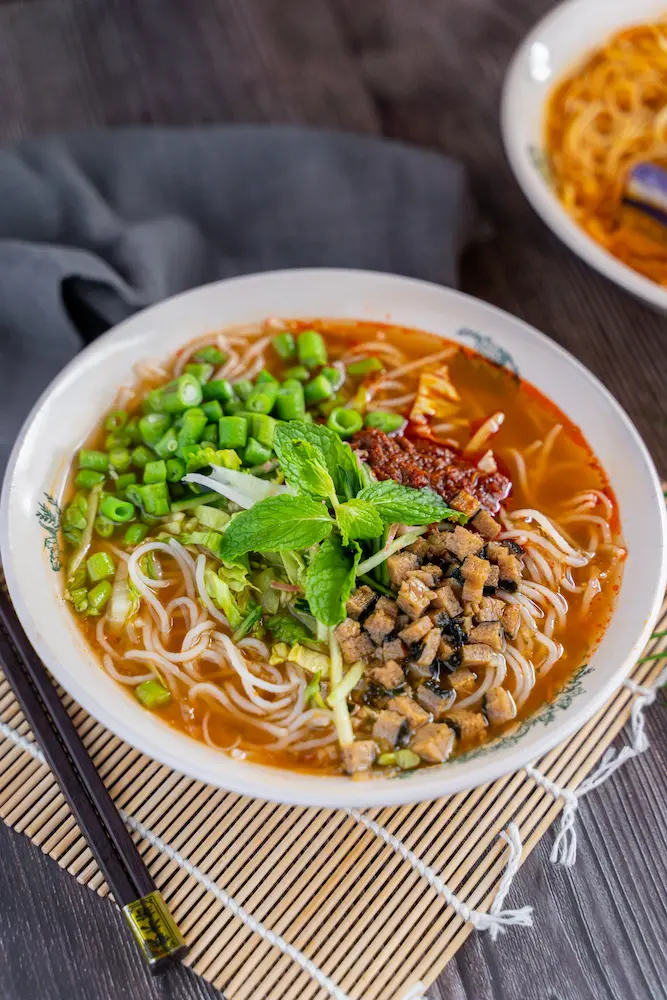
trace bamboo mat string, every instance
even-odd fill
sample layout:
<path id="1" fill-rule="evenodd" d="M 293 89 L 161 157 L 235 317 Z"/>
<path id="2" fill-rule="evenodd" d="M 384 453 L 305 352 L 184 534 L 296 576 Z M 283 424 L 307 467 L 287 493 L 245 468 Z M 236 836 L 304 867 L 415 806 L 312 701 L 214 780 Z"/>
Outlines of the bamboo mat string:
<path id="1" fill-rule="evenodd" d="M 645 752 L 650 747 L 645 731 L 645 711 L 656 699 L 658 689 L 667 683 L 667 668 L 665 668 L 650 688 L 643 686 L 628 678 L 622 685 L 635 695 L 630 718 L 630 743 L 617 751 L 613 746 L 607 750 L 596 770 L 590 775 L 574 790 L 561 787 L 531 765 L 525 768 L 526 773 L 555 798 L 564 800 L 558 831 L 550 855 L 550 861 L 570 868 L 576 863 L 577 849 L 576 818 L 580 800 L 591 791 L 599 787 L 627 761 Z M 667 652 L 662 652 L 659 656 L 667 656 Z"/>

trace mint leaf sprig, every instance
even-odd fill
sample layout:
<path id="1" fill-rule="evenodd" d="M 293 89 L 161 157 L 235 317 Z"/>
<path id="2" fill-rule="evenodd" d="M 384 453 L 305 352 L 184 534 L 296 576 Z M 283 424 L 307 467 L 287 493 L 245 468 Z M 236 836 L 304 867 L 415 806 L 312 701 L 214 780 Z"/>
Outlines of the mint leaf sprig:
<path id="1" fill-rule="evenodd" d="M 309 561 L 306 580 L 306 596 L 314 616 L 324 625 L 334 626 L 344 619 L 346 603 L 357 576 L 385 560 L 394 549 L 409 543 L 413 538 L 398 541 L 393 546 L 360 564 L 361 550 L 357 541 L 379 539 L 387 525 L 395 523 L 416 526 L 415 538 L 428 525 L 446 519 L 466 523 L 466 515 L 452 509 L 435 493 L 427 489 L 414 489 L 389 480 L 364 484 L 357 459 L 351 448 L 326 426 L 298 421 L 281 423 L 276 430 L 275 449 L 286 481 L 298 495 L 283 494 L 260 501 L 233 518 L 222 537 L 220 556 L 228 565 L 237 564 L 249 552 L 303 551 L 320 544 Z"/>

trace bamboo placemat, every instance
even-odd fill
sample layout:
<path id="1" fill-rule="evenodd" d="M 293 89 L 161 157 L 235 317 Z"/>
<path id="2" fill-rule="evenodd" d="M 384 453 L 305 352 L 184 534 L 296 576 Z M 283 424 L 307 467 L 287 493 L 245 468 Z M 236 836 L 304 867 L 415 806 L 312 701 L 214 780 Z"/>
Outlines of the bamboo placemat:
<path id="1" fill-rule="evenodd" d="M 111 734 L 63 693 L 63 700 L 116 803 L 187 858 L 256 918 L 303 952 L 350 996 L 362 1000 L 400 1000 L 418 979 L 430 985 L 473 930 L 398 853 L 347 812 L 282 806 L 227 793 L 180 775 L 146 757 Z M 486 912 L 492 904 L 506 860 L 506 845 L 498 836 L 512 820 L 518 825 L 526 858 L 563 808 L 563 802 L 522 771 L 467 792 L 425 804 L 372 811 L 368 813 L 439 874 L 448 887 L 470 906 Z M 228 1000 L 323 1000 L 329 994 L 287 956 L 258 937 L 177 863 L 137 836 L 143 856 L 191 948 L 187 961 L 198 974 L 224 991 Z M 103 897 L 109 891 L 47 767 L 8 739 L 0 737 L 0 813 L 6 824 L 25 834 L 63 868 Z M 538 771 L 561 788 L 574 789 L 588 776 L 628 720 L 636 693 L 623 686 L 586 727 L 537 763 Z M 667 635 L 652 641 L 632 674 L 634 682 L 650 688 L 667 661 Z M 19 733 L 31 735 L 6 680 L 0 675 L 0 720 Z M 667 599 L 657 628 L 667 629 Z"/>

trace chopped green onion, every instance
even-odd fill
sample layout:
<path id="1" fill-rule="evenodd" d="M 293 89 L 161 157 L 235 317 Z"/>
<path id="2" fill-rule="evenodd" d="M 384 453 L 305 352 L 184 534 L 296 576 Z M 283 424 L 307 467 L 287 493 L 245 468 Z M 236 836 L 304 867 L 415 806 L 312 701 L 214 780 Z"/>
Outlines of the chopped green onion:
<path id="1" fill-rule="evenodd" d="M 88 601 L 88 593 L 85 587 L 81 587 L 69 591 L 69 597 L 76 611 L 81 614 L 87 611 L 89 606 Z"/>
<path id="2" fill-rule="evenodd" d="M 180 481 L 186 473 L 186 467 L 185 463 L 182 459 L 175 457 L 177 458 L 171 458 L 166 461 L 166 478 L 169 483 L 176 483 Z"/>
<path id="3" fill-rule="evenodd" d="M 94 486 L 104 482 L 105 478 L 105 473 L 95 471 L 91 469 L 81 469 L 77 474 L 74 481 L 76 486 L 83 489 L 90 489 Z"/>
<path id="4" fill-rule="evenodd" d="M 368 575 L 362 574 L 357 578 L 363 583 L 380 593 L 390 597 L 394 597 L 394 592 L 388 587 L 374 579 Z"/>
<path id="5" fill-rule="evenodd" d="M 238 415 L 246 412 L 245 401 L 235 399 L 225 403 L 224 409 L 225 415 Z"/>
<path id="6" fill-rule="evenodd" d="M 223 410 L 220 402 L 216 398 L 202 403 L 201 409 L 206 416 L 208 422 L 217 422 L 223 415 Z"/>
<path id="7" fill-rule="evenodd" d="M 119 410 L 109 413 L 105 421 L 105 429 L 108 431 L 116 431 L 124 428 L 128 420 L 128 413 L 124 410 Z"/>
<path id="8" fill-rule="evenodd" d="M 267 461 L 271 458 L 272 453 L 271 449 L 266 447 L 253 437 L 249 437 L 243 456 L 243 461 L 246 466 L 253 466 L 260 465 Z"/>
<path id="9" fill-rule="evenodd" d="M 166 462 L 161 459 L 156 461 L 152 461 L 146 464 L 144 471 L 143 481 L 148 484 L 157 483 L 162 483 L 166 481 Z"/>
<path id="10" fill-rule="evenodd" d="M 135 695 L 142 705 L 150 710 L 154 710 L 162 707 L 170 701 L 171 697 L 170 691 L 158 679 L 151 679 L 141 683 L 135 687 Z"/>
<path id="11" fill-rule="evenodd" d="M 271 343 L 275 351 L 282 360 L 286 360 L 292 357 L 295 353 L 296 347 L 294 338 L 291 333 L 286 331 L 276 335 L 272 338 Z"/>
<path id="12" fill-rule="evenodd" d="M 203 504 L 212 505 L 226 502 L 225 499 L 221 494 L 211 491 L 188 497 L 182 500 L 178 500 L 172 503 L 171 508 L 172 512 L 177 512 L 192 509 Z"/>
<path id="13" fill-rule="evenodd" d="M 124 545 L 136 545 L 143 541 L 149 530 L 149 526 L 142 523 L 137 522 L 128 527 L 123 538 Z"/>
<path id="14" fill-rule="evenodd" d="M 327 361 L 327 353 L 325 343 L 322 335 L 314 330 L 307 330 L 300 334 L 297 341 L 299 362 L 310 369 L 326 365 Z"/>
<path id="15" fill-rule="evenodd" d="M 246 407 L 249 412 L 254 413 L 269 414 L 276 402 L 280 383 L 276 382 L 263 383 L 252 390 L 246 400 Z"/>
<path id="16" fill-rule="evenodd" d="M 192 373 L 186 373 L 164 386 L 151 392 L 148 397 L 151 408 L 155 411 L 165 414 L 173 414 L 180 413 L 192 407 L 198 406 L 203 398 L 203 389 L 199 380 Z"/>
<path id="17" fill-rule="evenodd" d="M 139 445 L 133 449 L 131 457 L 132 457 L 132 464 L 138 468 L 142 468 L 149 462 L 153 460 L 154 456 L 153 452 L 143 445 Z"/>
<path id="18" fill-rule="evenodd" d="M 139 422 L 139 429 L 144 444 L 152 448 L 157 444 L 171 425 L 171 418 L 163 413 L 155 412 L 144 415 Z"/>
<path id="19" fill-rule="evenodd" d="M 384 367 L 380 361 L 374 357 L 370 357 L 352 363 L 347 366 L 347 371 L 349 375 L 356 377 L 361 377 L 376 372 L 382 371 Z"/>
<path id="20" fill-rule="evenodd" d="M 131 455 L 126 446 L 121 448 L 113 448 L 109 453 L 109 463 L 117 472 L 125 472 L 129 467 L 131 463 Z"/>
<path id="21" fill-rule="evenodd" d="M 245 417 L 239 416 L 223 416 L 218 423 L 218 441 L 219 447 L 225 449 L 229 448 L 236 449 L 246 446 L 248 435 L 248 421 Z"/>
<path id="22" fill-rule="evenodd" d="M 168 428 L 164 434 L 155 445 L 154 448 L 159 457 L 165 460 L 175 455 L 179 449 L 179 435 L 174 426 Z"/>
<path id="23" fill-rule="evenodd" d="M 99 472 L 107 473 L 109 461 L 108 456 L 105 452 L 87 449 L 83 449 L 79 452 L 78 461 L 80 469 L 87 469 Z"/>
<path id="24" fill-rule="evenodd" d="M 273 375 L 266 369 L 262 369 L 257 375 L 255 379 L 255 383 L 257 387 L 257 385 L 266 384 L 274 382 L 278 383 L 278 379 Z"/>
<path id="25" fill-rule="evenodd" d="M 206 401 L 217 400 L 223 403 L 231 401 L 234 397 L 234 392 L 230 383 L 225 378 L 208 382 L 202 386 L 203 399 Z"/>
<path id="26" fill-rule="evenodd" d="M 88 603 L 91 608 L 98 612 L 105 606 L 112 594 L 112 584 L 106 579 L 100 582 L 88 592 Z"/>
<path id="27" fill-rule="evenodd" d="M 140 434 L 138 426 L 139 417 L 133 417 L 128 423 L 125 428 L 125 434 L 129 437 L 130 443 L 137 444 L 140 440 Z"/>
<path id="28" fill-rule="evenodd" d="M 249 612 L 239 626 L 234 632 L 232 636 L 234 641 L 238 641 L 248 634 L 262 616 L 263 610 L 261 606 L 257 606 Z"/>
<path id="29" fill-rule="evenodd" d="M 220 366 L 227 360 L 227 356 L 214 345 L 208 345 L 195 352 L 194 356 L 194 360 L 198 362 L 208 363 L 216 366 Z"/>
<path id="30" fill-rule="evenodd" d="M 119 448 L 125 448 L 132 442 L 132 435 L 126 431 L 113 431 L 106 436 L 105 441 L 105 449 L 108 451 Z"/>
<path id="31" fill-rule="evenodd" d="M 331 396 L 334 392 L 333 387 L 326 377 L 320 374 L 307 384 L 304 389 L 305 402 L 309 405 L 321 402 Z"/>
<path id="32" fill-rule="evenodd" d="M 218 439 L 218 429 L 217 422 L 213 422 L 207 424 L 202 435 L 200 443 L 204 443 L 206 442 L 217 445 Z"/>
<path id="33" fill-rule="evenodd" d="M 234 392 L 239 399 L 245 401 L 253 390 L 253 385 L 251 381 L 247 379 L 244 379 L 234 383 L 233 388 Z"/>
<path id="34" fill-rule="evenodd" d="M 214 365 L 207 362 L 186 364 L 184 371 L 189 374 L 193 375 L 200 383 L 206 383 L 211 377 L 214 371 Z"/>
<path id="35" fill-rule="evenodd" d="M 320 374 L 324 376 L 331 384 L 335 391 L 342 385 L 345 379 L 344 375 L 339 369 L 332 367 L 324 367 Z"/>
<path id="36" fill-rule="evenodd" d="M 86 568 L 88 577 L 91 583 L 95 583 L 113 576 L 115 574 L 116 568 L 112 558 L 107 552 L 101 551 L 93 554 L 86 561 Z"/>
<path id="37" fill-rule="evenodd" d="M 133 504 L 116 496 L 107 495 L 102 498 L 99 507 L 100 513 L 114 522 L 123 523 L 132 519 L 136 513 Z"/>
<path id="38" fill-rule="evenodd" d="M 162 481 L 145 484 L 136 488 L 142 501 L 146 513 L 151 516 L 163 516 L 170 513 L 170 501 L 168 489 L 166 482 Z"/>
<path id="39" fill-rule="evenodd" d="M 207 423 L 207 419 L 205 414 L 201 408 L 195 407 L 185 411 L 182 424 L 178 432 L 178 441 L 181 448 L 186 445 L 199 443 Z"/>
<path id="40" fill-rule="evenodd" d="M 363 419 L 361 414 L 357 410 L 338 407 L 331 412 L 328 418 L 327 425 L 330 429 L 334 431 L 342 438 L 349 438 L 363 427 Z"/>
<path id="41" fill-rule="evenodd" d="M 253 414 L 249 417 L 249 432 L 251 437 L 267 448 L 272 449 L 274 443 L 277 421 L 272 417 L 261 413 Z"/>
<path id="42" fill-rule="evenodd" d="M 399 429 L 405 425 L 406 421 L 404 417 L 397 413 L 387 411 L 378 410 L 367 413 L 365 423 L 367 427 L 376 428 L 386 433 L 390 433 Z"/>
<path id="43" fill-rule="evenodd" d="M 296 380 L 302 382 L 308 381 L 310 374 L 308 368 L 302 365 L 292 367 L 285 372 L 285 378 L 289 380 Z"/>
<path id="44" fill-rule="evenodd" d="M 290 385 L 284 384 L 278 391 L 276 403 L 276 412 L 279 418 L 283 420 L 302 420 L 305 412 L 305 402 L 303 386 L 299 381 L 294 380 Z"/>
<path id="45" fill-rule="evenodd" d="M 117 478 L 115 482 L 115 487 L 117 495 L 123 492 L 128 486 L 136 483 L 137 479 L 136 474 L 132 473 L 125 473 Z"/>
<path id="46" fill-rule="evenodd" d="M 94 524 L 94 530 L 98 536 L 106 539 L 112 536 L 115 526 L 113 522 L 108 518 L 99 514 L 95 519 Z"/>

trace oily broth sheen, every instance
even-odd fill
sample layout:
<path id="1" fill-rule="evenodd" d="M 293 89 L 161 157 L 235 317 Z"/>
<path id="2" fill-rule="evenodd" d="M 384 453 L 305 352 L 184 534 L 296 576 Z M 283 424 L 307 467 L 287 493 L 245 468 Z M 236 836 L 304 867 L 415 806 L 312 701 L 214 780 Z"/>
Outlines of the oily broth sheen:
<path id="1" fill-rule="evenodd" d="M 318 329 L 326 339 L 330 362 L 344 358 L 363 342 L 376 341 L 396 346 L 409 361 L 428 357 L 450 346 L 453 354 L 447 361 L 452 381 L 461 396 L 461 415 L 469 423 L 449 429 L 441 438 L 463 447 L 477 427 L 494 412 L 501 411 L 506 415 L 502 427 L 489 443 L 501 469 L 512 479 L 513 488 L 505 509 L 537 508 L 558 523 L 567 503 L 576 494 L 595 489 L 605 495 L 612 506 L 610 525 L 613 541 L 618 543 L 619 523 L 616 502 L 605 475 L 580 432 L 559 409 L 532 386 L 469 349 L 422 331 L 374 323 L 311 320 L 286 322 L 282 327 L 297 333 L 304 329 Z M 564 653 L 544 678 L 538 675 L 534 687 L 514 720 L 502 727 L 489 727 L 489 739 L 513 728 L 545 702 L 550 701 L 570 676 L 588 660 L 609 623 L 621 579 L 622 560 L 607 552 L 595 556 L 594 563 L 602 588 L 584 615 L 572 600 L 581 596 L 563 593 L 571 607 L 564 626 L 554 628 L 553 638 L 563 644 Z M 249 758 L 282 767 L 324 773 L 341 773 L 335 747 L 299 753 L 263 750 L 256 730 L 220 714 L 209 713 L 204 699 L 189 700 L 186 694 L 156 712 L 168 723 L 199 740 L 204 740 L 203 726 L 207 723 L 209 739 L 223 749 L 239 744 Z M 514 452 L 525 455 L 536 440 L 544 440 L 557 423 L 561 425 L 539 481 L 528 474 L 527 492 L 518 474 Z M 124 406 L 131 414 L 137 411 L 144 394 L 160 381 L 151 375 L 136 383 L 133 399 Z M 566 526 L 568 539 L 578 548 L 585 550 L 589 542 L 590 527 L 585 523 Z M 180 615 L 174 621 L 167 649 L 179 651 L 186 627 Z M 84 619 L 81 625 L 92 647 L 102 656 L 95 632 L 98 619 Z M 416 391 L 420 368 L 403 376 L 404 391 Z M 285 366 L 268 350 L 265 365 L 278 376 Z M 101 428 L 89 439 L 89 446 L 103 447 L 106 432 Z M 373 398 L 372 408 L 380 409 L 392 393 L 379 391 Z M 171 378 L 181 351 L 160 365 Z M 109 543 L 95 536 L 91 551 L 111 550 Z M 120 651 L 126 647 L 107 630 L 107 641 Z M 163 559 L 164 574 L 168 577 L 173 561 Z M 212 680 L 220 670 L 211 663 L 210 674 Z M 160 591 L 161 600 L 168 600 L 170 589 Z M 409 404 L 398 409 L 407 416 Z"/>

